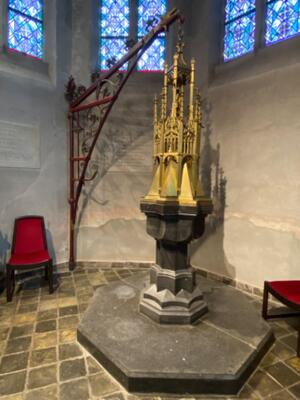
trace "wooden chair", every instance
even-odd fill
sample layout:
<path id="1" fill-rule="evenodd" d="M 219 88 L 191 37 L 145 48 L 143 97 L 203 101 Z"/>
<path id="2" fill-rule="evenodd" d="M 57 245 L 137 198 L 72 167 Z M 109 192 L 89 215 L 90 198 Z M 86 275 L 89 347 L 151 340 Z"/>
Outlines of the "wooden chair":
<path id="1" fill-rule="evenodd" d="M 292 280 L 290 281 L 265 281 L 264 285 L 264 289 L 262 311 L 262 316 L 264 319 L 279 318 L 295 317 L 300 316 L 300 280 Z M 289 312 L 278 314 L 268 314 L 268 302 L 269 292 L 278 300 L 283 304 L 293 310 L 296 312 Z M 300 357 L 300 330 L 298 331 L 297 352 L 297 356 Z"/>
<path id="2" fill-rule="evenodd" d="M 46 235 L 44 220 L 43 216 L 23 216 L 16 219 L 14 223 L 14 228 L 12 246 L 11 256 L 6 266 L 6 278 L 7 300 L 8 302 L 12 300 L 15 284 L 15 270 L 28 270 L 45 266 L 45 276 L 49 283 L 49 294 L 53 293 L 53 270 L 52 259 L 49 254 L 47 246 Z"/>

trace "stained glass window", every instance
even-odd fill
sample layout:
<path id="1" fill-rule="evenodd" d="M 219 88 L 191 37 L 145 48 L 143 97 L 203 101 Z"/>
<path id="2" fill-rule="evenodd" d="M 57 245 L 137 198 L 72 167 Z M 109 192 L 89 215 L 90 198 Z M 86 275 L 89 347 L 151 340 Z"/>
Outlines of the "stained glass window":
<path id="1" fill-rule="evenodd" d="M 166 4 L 166 0 L 139 0 L 138 5 L 138 37 L 141 38 L 160 20 L 161 16 L 165 14 L 167 6 Z M 159 38 L 157 38 L 149 49 L 145 52 L 141 58 L 138 63 L 138 70 L 143 71 L 161 71 L 164 69 L 165 53 L 165 44 L 166 46 L 165 34 L 161 34 Z"/>
<path id="2" fill-rule="evenodd" d="M 43 0 L 8 0 L 8 47 L 13 50 L 19 51 L 35 57 L 42 58 L 43 56 Z"/>
<path id="3" fill-rule="evenodd" d="M 286 0 L 274 1 L 268 1 L 267 7 L 266 26 L 266 44 L 271 44 L 283 40 L 300 33 L 300 0 Z"/>
<path id="4" fill-rule="evenodd" d="M 255 0 L 227 0 L 225 10 L 225 23 L 224 46 L 224 60 L 227 61 L 245 54 L 254 50 L 255 40 L 255 29 L 256 17 Z"/>
<path id="5" fill-rule="evenodd" d="M 101 10 L 100 25 L 101 38 L 100 41 L 100 47 L 99 62 L 101 70 L 106 70 L 114 63 L 127 53 L 126 42 L 128 40 L 129 30 L 129 0 L 102 0 Z"/>

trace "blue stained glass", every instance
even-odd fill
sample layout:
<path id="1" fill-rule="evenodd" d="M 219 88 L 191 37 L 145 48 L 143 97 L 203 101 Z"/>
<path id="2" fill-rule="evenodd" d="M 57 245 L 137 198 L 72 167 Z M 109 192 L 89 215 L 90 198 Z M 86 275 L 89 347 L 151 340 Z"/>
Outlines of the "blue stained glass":
<path id="1" fill-rule="evenodd" d="M 99 62 L 101 70 L 107 70 L 109 67 L 109 62 L 113 60 L 117 61 L 125 55 L 127 51 L 126 44 L 126 40 L 128 39 L 129 31 L 129 0 L 102 0 L 100 24 L 100 28 L 101 36 L 100 43 Z M 121 70 L 126 70 L 128 65 L 125 65 Z"/>
<path id="2" fill-rule="evenodd" d="M 127 52 L 126 45 L 126 40 L 122 39 L 112 39 L 102 38 L 100 43 L 101 49 L 100 66 L 101 70 L 106 70 L 110 69 L 108 63 L 112 60 L 117 61 L 123 57 L 126 53 Z M 127 65 L 126 63 L 121 70 L 125 70 L 127 69 Z"/>
<path id="3" fill-rule="evenodd" d="M 8 6 L 8 47 L 11 49 L 22 52 L 35 57 L 42 58 L 43 56 L 43 23 L 42 19 L 43 15 L 43 5 L 41 0 L 10 0 Z"/>
<path id="4" fill-rule="evenodd" d="M 129 0 L 106 0 L 102 2 L 101 17 L 101 37 L 114 36 L 127 36 L 129 32 Z"/>
<path id="5" fill-rule="evenodd" d="M 225 10 L 226 18 L 226 22 L 227 22 L 238 17 L 247 13 L 254 10 L 255 8 L 255 4 L 256 0 L 227 0 Z"/>
<path id="6" fill-rule="evenodd" d="M 27 16 L 36 18 L 40 20 L 42 20 L 43 16 L 43 5 L 41 0 L 9 0 L 9 8 L 13 9 L 27 15 Z"/>
<path id="7" fill-rule="evenodd" d="M 270 2 L 267 6 L 266 29 L 266 43 L 271 44 L 283 40 L 300 33 L 300 0 L 282 0 L 278 1 L 274 1 Z"/>
<path id="8" fill-rule="evenodd" d="M 255 0 L 227 0 L 226 7 L 226 18 L 224 40 L 224 61 L 228 61 L 234 58 L 241 56 L 254 50 L 255 42 L 255 29 L 256 19 Z"/>
<path id="9" fill-rule="evenodd" d="M 142 37 L 148 33 L 150 27 L 151 30 L 151 20 L 156 19 L 154 20 L 159 20 L 166 12 L 166 0 L 139 0 L 138 13 L 138 37 Z"/>
<path id="10" fill-rule="evenodd" d="M 154 24 L 155 25 L 166 12 L 167 5 L 166 4 L 166 0 L 139 0 L 138 7 L 138 34 L 139 38 L 140 38 L 147 34 Z M 161 71 L 164 69 L 165 55 L 165 34 L 163 33 L 160 38 L 155 40 L 149 49 L 144 53 L 142 57 L 139 61 L 137 67 L 139 71 Z"/>
<path id="11" fill-rule="evenodd" d="M 108 69 L 108 65 L 109 61 L 113 60 L 117 61 L 127 52 L 126 43 L 129 37 L 129 27 L 130 21 L 129 0 L 102 0 L 100 24 L 100 29 L 101 35 L 100 46 L 99 63 L 102 70 Z M 149 29 L 158 22 L 162 15 L 166 14 L 166 0 L 138 0 L 138 38 L 142 37 L 148 33 Z M 162 33 L 159 40 L 156 40 L 139 61 L 138 66 L 138 70 L 155 71 L 162 71 L 165 58 L 165 34 Z M 123 69 L 128 69 L 126 64 Z"/>
<path id="12" fill-rule="evenodd" d="M 226 61 L 232 59 L 252 51 L 254 49 L 255 41 L 255 13 L 251 13 L 250 15 L 244 16 L 230 23 L 226 24 L 225 28 L 224 49 L 224 60 Z"/>
<path id="13" fill-rule="evenodd" d="M 141 58 L 138 63 L 138 70 L 141 71 L 161 71 L 164 69 L 165 55 L 165 38 L 157 38 L 153 43 L 149 49 L 145 52 Z"/>

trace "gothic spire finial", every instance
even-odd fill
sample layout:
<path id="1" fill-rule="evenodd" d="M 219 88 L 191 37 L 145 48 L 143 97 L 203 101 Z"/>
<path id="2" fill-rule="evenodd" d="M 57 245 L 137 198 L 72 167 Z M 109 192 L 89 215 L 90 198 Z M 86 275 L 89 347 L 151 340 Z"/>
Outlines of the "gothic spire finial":
<path id="1" fill-rule="evenodd" d="M 200 99 L 195 86 L 195 59 L 191 60 L 190 67 L 186 63 L 183 56 L 183 35 L 180 31 L 173 64 L 169 69 L 166 64 L 164 70 L 164 81 L 161 98 L 161 108 L 160 119 L 158 115 L 158 103 L 156 97 L 154 101 L 154 149 L 155 171 L 151 188 L 144 200 L 159 201 L 175 201 L 181 204 L 195 204 L 203 195 L 199 179 L 200 140 L 201 130 L 201 123 Z M 185 94 L 189 90 L 188 103 L 185 107 Z M 172 98 L 168 104 L 168 97 Z M 171 86 L 170 92 L 167 87 Z"/>

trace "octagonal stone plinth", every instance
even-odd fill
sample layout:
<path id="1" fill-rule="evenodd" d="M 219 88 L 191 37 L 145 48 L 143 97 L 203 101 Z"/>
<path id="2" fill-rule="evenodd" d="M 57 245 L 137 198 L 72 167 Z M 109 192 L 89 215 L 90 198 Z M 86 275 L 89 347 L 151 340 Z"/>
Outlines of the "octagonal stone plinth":
<path id="1" fill-rule="evenodd" d="M 195 322 L 207 312 L 208 308 L 199 287 L 196 287 L 194 270 L 190 265 L 190 260 L 188 248 L 191 241 L 200 237 L 204 232 L 206 215 L 212 211 L 212 205 L 211 200 L 203 198 L 191 205 L 181 205 L 177 202 L 153 202 L 143 199 L 140 205 L 147 218 L 147 233 L 156 240 L 156 264 L 152 266 L 150 274 L 150 286 L 142 292 L 139 311 L 159 324 L 190 324 Z"/>
<path id="2" fill-rule="evenodd" d="M 144 291 L 142 297 L 139 307 L 139 311 L 149 317 L 154 321 L 158 323 L 171 324 L 190 324 L 196 321 L 204 314 L 208 311 L 207 304 L 203 299 L 203 295 L 198 286 L 191 292 L 187 291 L 183 289 L 176 295 L 167 289 L 158 291 L 156 285 L 152 285 Z"/>
<path id="3" fill-rule="evenodd" d="M 250 297 L 222 283 L 201 278 L 201 289 L 210 311 L 196 325 L 160 325 L 138 312 L 141 290 L 148 284 L 148 273 L 141 273 L 120 282 L 98 288 L 78 328 L 78 340 L 129 392 L 144 393 L 213 394 L 236 395 L 275 339 L 268 324 L 262 320 Z"/>

